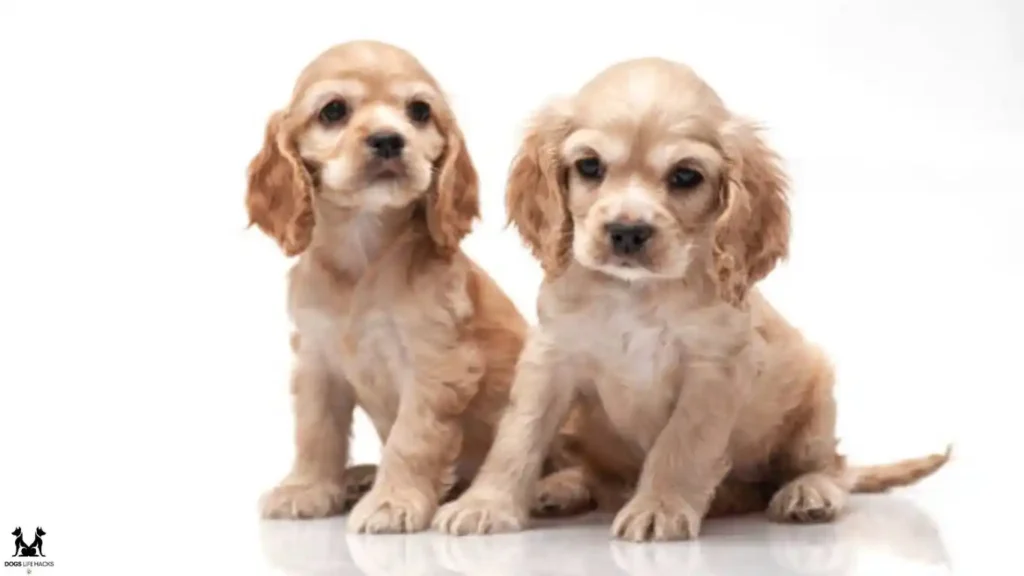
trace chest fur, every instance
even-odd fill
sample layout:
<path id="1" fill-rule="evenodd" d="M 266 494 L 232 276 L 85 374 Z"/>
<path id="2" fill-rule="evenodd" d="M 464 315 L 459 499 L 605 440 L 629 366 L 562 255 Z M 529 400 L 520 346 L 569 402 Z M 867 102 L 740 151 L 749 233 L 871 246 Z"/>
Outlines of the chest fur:
<path id="1" fill-rule="evenodd" d="M 665 377 L 679 365 L 685 345 L 666 320 L 632 309 L 592 310 L 559 318 L 557 339 L 563 352 L 570 357 L 572 363 L 580 364 L 585 371 L 614 380 L 628 381 L 638 388 L 646 388 Z"/>
<path id="2" fill-rule="evenodd" d="M 334 285 L 331 290 L 316 290 L 297 286 L 290 300 L 290 313 L 301 343 L 298 352 L 301 362 L 316 362 L 336 380 L 344 380 L 355 392 L 358 403 L 378 425 L 386 428 L 395 415 L 403 383 L 409 381 L 408 338 L 413 328 L 407 325 L 409 319 L 398 312 L 403 307 L 392 300 L 380 298 L 379 293 L 371 289 Z"/>
<path id="3" fill-rule="evenodd" d="M 650 446 L 674 410 L 680 391 L 686 384 L 687 367 L 690 363 L 723 356 L 743 330 L 736 312 L 724 306 L 694 306 L 678 299 L 642 299 L 630 294 L 599 294 L 590 298 L 579 308 L 553 306 L 554 311 L 548 319 L 563 360 L 570 365 L 573 373 L 581 375 L 582 393 L 599 401 L 609 420 L 622 436 L 645 448 Z"/>
<path id="4" fill-rule="evenodd" d="M 558 316 L 554 328 L 557 345 L 564 362 L 569 364 L 571 373 L 578 376 L 582 394 L 596 401 L 602 407 L 609 420 L 623 437 L 642 446 L 649 445 L 669 415 L 680 383 L 678 375 L 685 356 L 685 342 L 667 319 L 659 316 L 656 309 L 620 306 L 616 307 L 589 307 L 586 311 Z"/>

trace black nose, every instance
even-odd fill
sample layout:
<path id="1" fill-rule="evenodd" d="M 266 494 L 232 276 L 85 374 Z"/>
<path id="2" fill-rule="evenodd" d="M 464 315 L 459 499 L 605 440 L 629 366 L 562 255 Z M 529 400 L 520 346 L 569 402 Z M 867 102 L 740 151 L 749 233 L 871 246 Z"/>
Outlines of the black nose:
<path id="1" fill-rule="evenodd" d="M 608 234 L 614 253 L 618 255 L 631 255 L 640 251 L 652 236 L 654 232 L 654 228 L 648 224 L 638 223 L 611 223 L 606 225 L 606 230 Z"/>
<path id="2" fill-rule="evenodd" d="M 405 142 L 402 136 L 393 132 L 376 132 L 367 137 L 366 142 L 369 147 L 373 150 L 375 155 L 381 158 L 386 159 L 392 158 L 398 156 L 401 152 Z"/>

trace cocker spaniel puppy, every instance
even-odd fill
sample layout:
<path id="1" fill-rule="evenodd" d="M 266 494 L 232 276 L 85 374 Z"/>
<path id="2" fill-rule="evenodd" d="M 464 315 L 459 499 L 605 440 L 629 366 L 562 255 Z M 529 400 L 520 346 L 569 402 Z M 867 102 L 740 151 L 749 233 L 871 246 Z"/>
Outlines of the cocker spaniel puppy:
<path id="1" fill-rule="evenodd" d="M 786 177 L 754 125 L 732 114 L 709 86 L 684 64 L 651 58 L 617 63 L 590 81 L 575 97 L 550 104 L 537 115 L 512 166 L 507 189 L 508 215 L 546 271 L 538 303 L 540 323 L 527 340 L 512 389 L 512 400 L 484 466 L 468 491 L 436 514 L 435 527 L 457 535 L 522 529 L 543 455 L 574 400 L 584 408 L 574 418 L 575 444 L 582 458 L 589 491 L 622 494 L 607 487 L 628 487 L 612 527 L 614 537 L 635 541 L 696 538 L 705 515 L 764 510 L 776 521 L 830 521 L 842 510 L 848 491 L 876 491 L 917 480 L 944 465 L 949 453 L 870 468 L 849 468 L 836 450 L 833 373 L 827 358 L 769 305 L 754 286 L 788 253 L 789 225 Z"/>
<path id="2" fill-rule="evenodd" d="M 489 276 L 460 251 L 459 244 L 478 214 L 477 174 L 459 128 L 436 80 L 408 52 L 384 43 L 361 41 L 334 46 L 312 61 L 299 75 L 290 104 L 270 117 L 263 147 L 249 165 L 247 207 L 251 222 L 277 242 L 285 254 L 299 257 L 290 272 L 288 307 L 295 328 L 292 336 L 296 458 L 291 473 L 262 499 L 262 515 L 273 518 L 320 517 L 343 512 L 369 478 L 373 487 L 352 509 L 348 526 L 358 532 L 410 532 L 427 527 L 438 504 L 458 478 L 471 478 L 489 449 L 528 327 L 514 306 Z M 380 468 L 346 470 L 351 418 L 357 404 L 368 413 L 384 445 Z"/>

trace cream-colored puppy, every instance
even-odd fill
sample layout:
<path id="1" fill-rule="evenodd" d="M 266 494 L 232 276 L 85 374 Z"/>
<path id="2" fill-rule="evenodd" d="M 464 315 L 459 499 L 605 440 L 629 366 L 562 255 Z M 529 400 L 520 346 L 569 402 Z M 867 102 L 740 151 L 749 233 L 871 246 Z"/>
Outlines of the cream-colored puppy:
<path id="1" fill-rule="evenodd" d="M 357 404 L 369 415 L 383 444 L 382 460 L 371 489 L 352 509 L 348 527 L 357 532 L 411 532 L 427 527 L 435 509 L 457 480 L 469 480 L 488 452 L 528 327 L 516 308 L 490 277 L 461 251 L 458 245 L 478 214 L 477 175 L 461 132 L 437 82 L 412 55 L 394 46 L 369 41 L 345 43 L 323 52 L 300 73 L 289 105 L 271 116 L 262 149 L 250 163 L 247 207 L 252 222 L 298 260 L 290 272 L 288 310 L 296 328 L 291 341 L 296 356 L 291 388 L 294 396 L 296 457 L 291 473 L 262 499 L 262 514 L 272 518 L 320 517 L 343 512 L 373 478 L 373 469 L 346 469 L 352 414 Z M 570 501 L 554 499 L 546 505 L 560 512 L 575 507 Z"/>
<path id="2" fill-rule="evenodd" d="M 766 508 L 774 521 L 830 521 L 842 509 L 849 490 L 878 490 L 915 480 L 941 467 L 949 453 L 870 469 L 849 469 L 836 451 L 833 374 L 827 358 L 788 324 L 752 286 L 786 256 L 789 234 L 786 179 L 773 154 L 750 123 L 733 115 L 711 89 L 687 66 L 660 59 L 643 59 L 615 64 L 588 83 L 575 97 L 546 107 L 536 116 L 512 167 L 506 196 L 509 215 L 547 273 L 539 298 L 539 325 L 530 335 L 518 364 L 511 404 L 484 467 L 467 493 L 438 511 L 434 526 L 449 533 L 463 534 L 522 529 L 543 455 L 575 399 L 584 407 L 573 425 L 589 488 L 598 498 L 607 486 L 626 486 L 630 497 L 613 521 L 614 536 L 634 541 L 696 538 L 704 516 Z"/>

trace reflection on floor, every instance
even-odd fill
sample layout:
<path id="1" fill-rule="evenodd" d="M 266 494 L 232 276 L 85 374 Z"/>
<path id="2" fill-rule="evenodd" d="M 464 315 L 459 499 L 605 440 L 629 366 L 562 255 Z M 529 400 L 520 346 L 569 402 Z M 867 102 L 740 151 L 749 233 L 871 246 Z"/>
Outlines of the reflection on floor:
<path id="1" fill-rule="evenodd" d="M 847 515 L 835 524 L 804 526 L 773 525 L 758 516 L 707 522 L 699 541 L 661 544 L 632 544 L 612 540 L 609 536 L 610 516 L 591 515 L 569 522 L 538 522 L 531 530 L 518 534 L 457 538 L 429 532 L 415 535 L 371 536 L 346 534 L 344 518 L 301 522 L 281 521 L 261 523 L 262 548 L 272 568 L 290 576 L 337 575 L 351 574 L 416 576 L 423 575 L 512 576 L 541 575 L 596 576 L 628 574 L 632 576 L 691 575 L 716 574 L 769 576 L 779 574 L 824 575 L 872 574 L 948 574 L 948 557 L 939 530 L 930 516 L 910 499 L 888 495 L 855 498 Z"/>

